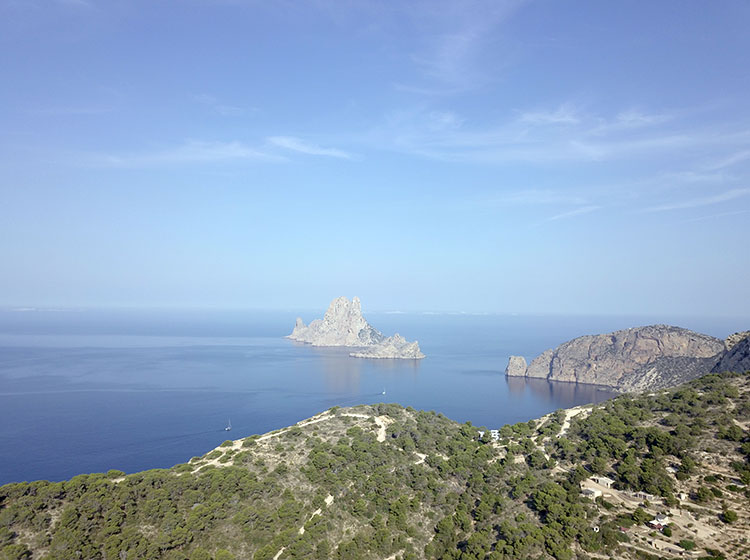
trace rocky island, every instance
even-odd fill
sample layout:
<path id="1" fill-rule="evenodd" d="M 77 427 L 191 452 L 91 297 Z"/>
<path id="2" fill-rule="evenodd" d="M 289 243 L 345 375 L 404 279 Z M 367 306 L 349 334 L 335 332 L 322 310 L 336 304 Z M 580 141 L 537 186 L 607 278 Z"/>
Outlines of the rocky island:
<path id="1" fill-rule="evenodd" d="M 361 358 L 414 359 L 424 358 L 417 341 L 410 343 L 398 334 L 388 338 L 369 324 L 362 315 L 360 299 L 356 296 L 350 301 L 345 297 L 340 297 L 333 300 L 323 318 L 312 321 L 309 325 L 305 325 L 301 318 L 297 318 L 293 332 L 286 338 L 316 346 L 350 347 L 354 349 L 349 356 Z"/>
<path id="2" fill-rule="evenodd" d="M 624 392 L 653 390 L 677 385 L 711 372 L 726 371 L 743 371 L 750 368 L 750 332 L 736 333 L 725 341 L 686 329 L 667 325 L 651 325 L 612 332 L 607 334 L 582 336 L 564 343 L 556 348 L 547 350 L 527 364 L 523 357 L 511 355 L 505 375 L 602 385 Z"/>

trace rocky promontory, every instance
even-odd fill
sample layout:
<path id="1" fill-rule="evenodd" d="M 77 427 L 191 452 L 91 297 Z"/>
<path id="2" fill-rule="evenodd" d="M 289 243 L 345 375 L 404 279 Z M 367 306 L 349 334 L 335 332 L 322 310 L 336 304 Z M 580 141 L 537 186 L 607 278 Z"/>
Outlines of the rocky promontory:
<path id="1" fill-rule="evenodd" d="M 733 371 L 739 372 L 750 371 L 750 331 L 732 334 L 725 341 L 727 350 L 722 356 L 720 360 L 713 370 L 714 372 Z"/>
<path id="2" fill-rule="evenodd" d="M 386 337 L 366 321 L 362 315 L 360 299 L 356 296 L 350 301 L 345 297 L 340 297 L 333 300 L 323 318 L 312 321 L 309 325 L 305 325 L 301 318 L 297 318 L 293 332 L 286 338 L 316 346 L 333 346 L 358 348 L 349 356 L 365 358 L 420 359 L 425 357 L 419 348 L 417 341 L 410 343 L 398 334 L 391 337 Z"/>
<path id="3" fill-rule="evenodd" d="M 525 367 L 525 358 L 512 355 L 505 373 L 509 376 L 521 376 L 551 380 L 602 385 L 624 392 L 651 390 L 673 386 L 693 379 L 712 371 L 719 371 L 723 360 L 731 353 L 734 357 L 726 360 L 726 365 L 738 368 L 748 360 L 742 349 L 748 349 L 748 339 L 725 341 L 706 335 L 677 327 L 663 325 L 654 325 L 628 329 L 600 335 L 583 336 L 564 343 L 556 348 L 547 350 L 533 360 Z M 731 351 L 726 348 L 733 344 Z"/>

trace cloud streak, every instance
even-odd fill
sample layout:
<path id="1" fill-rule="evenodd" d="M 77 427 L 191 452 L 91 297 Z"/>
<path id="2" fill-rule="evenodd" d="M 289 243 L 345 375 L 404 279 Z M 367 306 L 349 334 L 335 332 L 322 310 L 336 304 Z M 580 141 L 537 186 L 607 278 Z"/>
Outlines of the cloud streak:
<path id="1" fill-rule="evenodd" d="M 352 155 L 340 149 L 322 147 L 305 141 L 297 137 L 285 136 L 272 136 L 267 138 L 267 142 L 272 145 L 289 150 L 309 155 L 324 156 L 343 159 L 352 159 Z"/>
<path id="2" fill-rule="evenodd" d="M 116 154 L 96 154 L 87 158 L 86 163 L 99 166 L 120 167 L 144 167 L 183 164 L 206 164 L 255 161 L 262 162 L 284 161 L 286 158 L 264 152 L 238 141 L 226 142 L 189 141 L 173 148 L 144 153 Z"/>
<path id="3" fill-rule="evenodd" d="M 416 84 L 396 83 L 395 87 L 400 90 L 422 95 L 450 95 L 472 90 L 484 85 L 495 73 L 487 68 L 482 59 L 488 51 L 488 44 L 501 24 L 505 21 L 523 4 L 523 0 L 500 0 L 480 5 L 461 1 L 419 4 L 410 14 L 415 30 L 415 35 L 421 38 L 420 44 L 416 45 L 410 58 L 422 79 Z M 495 67 L 498 63 L 496 56 L 491 59 Z"/>
<path id="4" fill-rule="evenodd" d="M 490 123 L 468 118 L 453 111 L 416 110 L 387 115 L 382 124 L 371 131 L 367 139 L 382 148 L 438 160 L 453 162 L 497 164 L 521 163 L 540 164 L 619 161 L 629 158 L 657 160 L 672 164 L 680 160 L 693 162 L 706 154 L 733 154 L 720 162 L 722 168 L 750 158 L 744 147 L 750 142 L 750 131 L 729 123 L 724 127 L 698 127 L 680 122 L 664 114 L 627 111 L 614 112 L 604 116 L 574 108 L 571 104 L 562 104 L 553 110 L 518 111 L 515 117 Z M 438 113 L 444 113 L 461 126 L 437 128 L 433 116 Z"/>
<path id="5" fill-rule="evenodd" d="M 694 198 L 667 204 L 654 206 L 644 209 L 644 212 L 658 212 L 683 209 L 702 207 L 721 203 L 750 195 L 750 188 L 739 188 L 730 190 L 711 196 Z"/>
<path id="6" fill-rule="evenodd" d="M 256 111 L 256 109 L 247 109 L 242 107 L 221 103 L 218 99 L 211 95 L 207 94 L 198 94 L 191 96 L 193 100 L 201 104 L 210 108 L 214 112 L 222 116 L 230 117 L 235 116 L 242 116 Z"/>
<path id="7" fill-rule="evenodd" d="M 602 207 L 595 205 L 588 205 L 565 212 L 557 214 L 544 220 L 543 222 L 549 222 L 572 218 L 578 216 L 584 215 L 595 211 L 600 209 Z"/>

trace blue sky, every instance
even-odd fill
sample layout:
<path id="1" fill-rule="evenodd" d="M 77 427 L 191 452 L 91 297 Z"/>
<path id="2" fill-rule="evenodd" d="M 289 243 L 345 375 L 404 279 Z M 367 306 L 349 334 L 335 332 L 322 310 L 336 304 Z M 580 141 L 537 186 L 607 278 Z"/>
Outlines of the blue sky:
<path id="1" fill-rule="evenodd" d="M 366 310 L 667 314 L 750 316 L 750 139 L 749 4 L 743 0 L 654 2 L 450 1 L 411 2 L 188 0 L 180 1 L 0 0 L 0 305 L 321 309 L 336 295 L 359 295 Z"/>

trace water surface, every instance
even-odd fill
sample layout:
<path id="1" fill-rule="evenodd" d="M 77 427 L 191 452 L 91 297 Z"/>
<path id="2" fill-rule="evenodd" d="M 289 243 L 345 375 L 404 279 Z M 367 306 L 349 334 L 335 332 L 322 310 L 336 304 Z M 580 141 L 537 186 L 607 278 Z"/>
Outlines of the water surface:
<path id="1" fill-rule="evenodd" d="M 607 399 L 613 394 L 598 387 L 505 378 L 503 372 L 510 353 L 531 357 L 572 337 L 653 322 L 647 319 L 608 317 L 549 317 L 398 314 L 365 314 L 371 323 L 386 334 L 400 333 L 410 340 L 417 339 L 427 358 L 420 361 L 355 359 L 345 349 L 312 347 L 284 339 L 294 324 L 294 312 L 10 312 L 0 312 L 0 482 L 40 479 L 61 480 L 82 472 L 97 472 L 115 468 L 128 472 L 167 467 L 204 453 L 230 437 L 234 439 L 290 425 L 335 405 L 349 406 L 361 403 L 394 402 L 420 409 L 439 411 L 452 419 L 490 428 L 538 417 L 553 410 Z M 740 328 L 730 321 L 704 321 L 691 327 L 721 337 Z M 322 310 L 303 315 L 306 322 L 322 314 Z M 229 434 L 223 429 L 230 417 L 234 429 Z"/>

